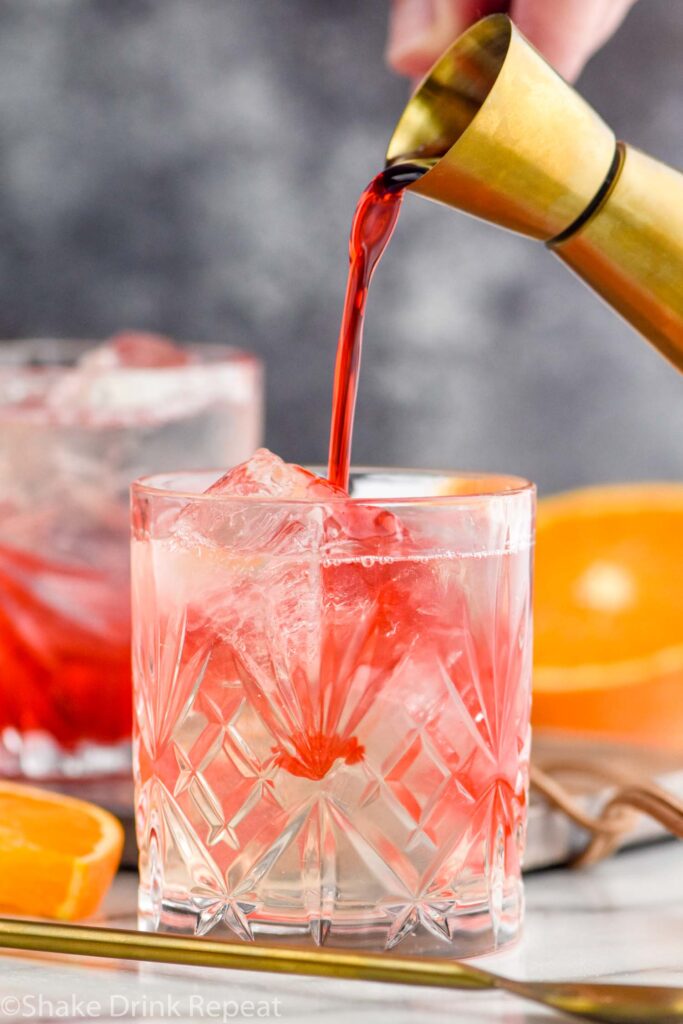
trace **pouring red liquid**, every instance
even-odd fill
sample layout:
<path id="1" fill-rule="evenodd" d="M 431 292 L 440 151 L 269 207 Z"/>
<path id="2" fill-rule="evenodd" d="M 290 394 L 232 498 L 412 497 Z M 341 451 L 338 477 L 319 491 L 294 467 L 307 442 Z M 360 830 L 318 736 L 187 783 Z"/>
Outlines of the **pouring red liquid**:
<path id="1" fill-rule="evenodd" d="M 353 218 L 349 244 L 350 264 L 336 358 L 333 392 L 328 474 L 329 482 L 348 490 L 353 424 L 357 395 L 365 310 L 370 282 L 375 269 L 395 229 L 406 187 L 423 175 L 429 166 L 403 163 L 388 168 L 376 175 L 361 195 Z"/>

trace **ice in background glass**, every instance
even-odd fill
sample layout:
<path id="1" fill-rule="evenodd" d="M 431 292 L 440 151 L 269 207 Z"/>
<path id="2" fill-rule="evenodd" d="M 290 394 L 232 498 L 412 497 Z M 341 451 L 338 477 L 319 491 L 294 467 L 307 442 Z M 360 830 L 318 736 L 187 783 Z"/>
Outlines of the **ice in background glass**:
<path id="1" fill-rule="evenodd" d="M 213 486 L 217 474 L 156 475 L 133 486 L 133 636 L 136 728 L 134 754 L 142 927 L 247 939 L 270 935 L 329 944 L 453 956 L 485 952 L 514 938 L 522 912 L 520 866 L 526 819 L 531 649 L 530 571 L 535 497 L 533 486 L 515 478 L 451 476 L 415 470 L 353 472 L 349 499 L 328 484 L 263 453 Z"/>
<path id="2" fill-rule="evenodd" d="M 240 462 L 255 450 L 261 434 L 261 367 L 254 357 L 226 347 L 205 345 L 183 350 L 156 336 L 126 334 L 95 350 L 94 343 L 43 340 L 0 343 L 0 772 L 41 777 L 109 772 L 128 766 L 131 711 L 129 595 L 129 483 L 141 474 L 182 464 L 194 468 Z"/>

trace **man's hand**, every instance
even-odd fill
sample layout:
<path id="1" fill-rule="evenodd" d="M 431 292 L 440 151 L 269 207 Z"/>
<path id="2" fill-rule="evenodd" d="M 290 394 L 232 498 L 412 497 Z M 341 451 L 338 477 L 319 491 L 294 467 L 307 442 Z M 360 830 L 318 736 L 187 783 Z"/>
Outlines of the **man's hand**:
<path id="1" fill-rule="evenodd" d="M 604 44 L 620 25 L 635 0 L 483 0 L 393 0 L 387 49 L 387 60 L 394 69 L 413 78 L 424 76 L 441 52 L 461 33 L 478 18 L 497 12 L 508 12 L 518 27 L 560 73 L 570 81 L 576 78 L 589 58 Z"/>

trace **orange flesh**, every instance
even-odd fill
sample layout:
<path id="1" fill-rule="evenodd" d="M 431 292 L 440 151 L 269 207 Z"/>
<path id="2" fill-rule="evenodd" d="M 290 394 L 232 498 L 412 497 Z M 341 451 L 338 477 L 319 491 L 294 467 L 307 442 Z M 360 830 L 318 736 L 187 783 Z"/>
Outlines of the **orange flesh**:
<path id="1" fill-rule="evenodd" d="M 636 512 L 601 514 L 598 507 L 593 516 L 562 519 L 539 531 L 536 558 L 535 647 L 537 664 L 571 666 L 639 658 L 683 641 L 683 509 L 641 509 Z"/>
<path id="2" fill-rule="evenodd" d="M 74 920 L 88 916 L 96 910 L 110 885 L 118 866 L 123 844 L 123 831 L 116 818 L 94 805 L 8 782 L 0 782 L 0 908 L 16 914 Z"/>
<path id="3" fill-rule="evenodd" d="M 12 834 L 19 836 L 29 845 L 37 847 L 45 847 L 53 853 L 68 854 L 78 856 L 87 855 L 102 836 L 99 822 L 86 816 L 74 815 L 69 816 L 68 828 L 64 827 L 64 808 L 58 804 L 53 805 L 39 799 L 25 798 L 20 800 L 0 791 L 0 831 L 5 822 L 11 821 Z"/>
<path id="4" fill-rule="evenodd" d="M 636 484 L 588 489 L 552 498 L 539 504 L 536 562 L 534 696 L 532 718 L 535 727 L 586 733 L 683 751 L 683 486 L 675 484 Z"/>

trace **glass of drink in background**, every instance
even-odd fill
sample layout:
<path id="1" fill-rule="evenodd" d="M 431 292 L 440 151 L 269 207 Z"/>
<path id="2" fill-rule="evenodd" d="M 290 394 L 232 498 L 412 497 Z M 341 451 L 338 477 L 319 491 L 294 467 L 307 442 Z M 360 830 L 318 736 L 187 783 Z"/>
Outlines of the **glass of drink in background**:
<path id="1" fill-rule="evenodd" d="M 234 464 L 251 455 L 261 438 L 261 365 L 251 355 L 225 347 L 205 345 L 182 349 L 157 336 L 128 333 L 94 349 L 94 343 L 44 340 L 11 342 L 0 344 L 0 772 L 34 777 L 89 776 L 128 768 L 131 719 L 129 596 L 129 483 L 141 474 L 180 464 L 200 468 L 223 462 Z"/>
<path id="2" fill-rule="evenodd" d="M 526 823 L 531 649 L 530 575 L 535 496 L 533 486 L 517 478 L 452 476 L 430 472 L 382 470 L 351 473 L 350 499 L 327 482 L 262 452 L 215 484 L 216 474 L 156 475 L 133 485 L 133 638 L 136 732 L 134 752 L 142 927 L 249 940 L 265 936 L 429 955 L 468 955 L 492 949 L 516 937 L 522 913 L 520 862 Z"/>

